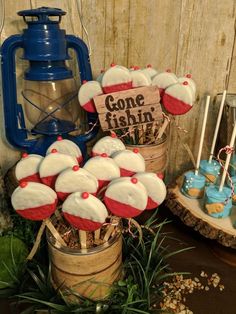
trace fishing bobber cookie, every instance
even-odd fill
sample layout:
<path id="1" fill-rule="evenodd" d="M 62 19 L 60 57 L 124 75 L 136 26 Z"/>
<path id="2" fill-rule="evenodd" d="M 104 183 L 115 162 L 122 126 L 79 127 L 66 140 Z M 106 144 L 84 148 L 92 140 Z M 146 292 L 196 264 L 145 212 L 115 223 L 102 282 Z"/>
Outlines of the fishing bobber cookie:
<path id="1" fill-rule="evenodd" d="M 230 214 L 232 207 L 232 201 L 231 196 L 232 192 L 230 188 L 226 187 L 223 187 L 222 191 L 219 191 L 219 188 L 213 185 L 211 185 L 206 188 L 205 195 L 205 209 L 206 213 L 212 217 L 217 218 L 224 218 L 230 215 Z"/>
<path id="2" fill-rule="evenodd" d="M 113 154 L 112 157 L 115 162 L 119 167 L 121 176 L 125 177 L 132 176 L 138 172 L 144 172 L 145 170 L 145 161 L 141 154 L 139 152 L 138 148 L 134 148 L 133 151 L 129 150 L 125 150 L 119 151 Z"/>
<path id="3" fill-rule="evenodd" d="M 152 81 L 152 85 L 157 86 L 159 90 L 161 97 L 162 97 L 165 90 L 166 89 L 170 86 L 177 83 L 178 82 L 178 78 L 177 77 L 174 73 L 170 72 L 170 70 L 168 70 L 165 72 L 160 73 L 153 77 Z"/>
<path id="4" fill-rule="evenodd" d="M 132 88 L 132 80 L 131 75 L 128 69 L 122 66 L 112 64 L 110 68 L 104 73 L 102 80 L 102 88 L 104 93 L 106 94 L 120 91 L 130 89 Z"/>
<path id="5" fill-rule="evenodd" d="M 133 178 L 137 178 L 139 182 L 143 184 L 147 191 L 148 196 L 148 200 L 146 208 L 148 211 L 157 207 L 165 200 L 167 191 L 164 182 L 157 175 L 157 174 L 149 172 L 144 172 L 142 173 L 138 173 L 133 176 Z"/>
<path id="6" fill-rule="evenodd" d="M 163 96 L 162 103 L 167 112 L 174 115 L 182 115 L 186 113 L 192 108 L 194 101 L 195 100 L 188 82 L 184 81 L 183 83 L 177 83 L 168 87 L 165 91 Z"/>
<path id="7" fill-rule="evenodd" d="M 179 77 L 178 80 L 179 83 L 185 83 L 183 82 L 187 81 L 192 92 L 194 99 L 196 98 L 196 85 L 194 81 L 191 77 L 192 77 L 191 74 L 187 74 L 183 77 Z"/>
<path id="8" fill-rule="evenodd" d="M 98 181 L 95 176 L 91 174 L 91 173 L 84 169 L 79 167 L 80 166 L 76 165 L 71 168 L 69 168 L 61 172 L 57 178 L 55 184 L 55 190 L 57 194 L 59 199 L 63 201 L 71 194 L 75 192 L 88 192 L 95 195 L 98 189 Z"/>
<path id="9" fill-rule="evenodd" d="M 80 193 L 82 192 L 75 192 L 68 197 L 62 205 L 62 209 L 63 215 L 68 222 L 74 227 L 80 230 L 87 231 L 94 231 L 100 228 L 105 222 L 108 215 L 107 209 L 103 203 L 99 199 L 92 195 L 86 192 Z"/>
<path id="10" fill-rule="evenodd" d="M 77 159 L 75 157 L 68 155 L 60 153 L 59 153 L 56 148 L 52 149 L 51 153 L 44 158 L 40 165 L 39 172 L 41 181 L 45 184 L 53 188 L 54 188 L 55 182 L 59 174 L 64 170 L 68 168 L 72 168 L 74 165 L 78 165 Z"/>
<path id="11" fill-rule="evenodd" d="M 158 71 L 154 68 L 153 68 L 151 64 L 148 64 L 145 69 L 144 67 L 141 71 L 146 75 L 149 76 L 151 80 L 152 80 L 154 76 L 158 74 Z"/>
<path id="12" fill-rule="evenodd" d="M 91 154 L 93 155 L 91 156 L 98 156 L 104 153 L 110 156 L 115 152 L 125 150 L 125 146 L 121 140 L 117 138 L 116 134 L 112 132 L 111 136 L 106 136 L 97 141 L 95 145 L 93 146 Z"/>
<path id="13" fill-rule="evenodd" d="M 192 171 L 190 171 L 186 173 L 185 172 L 184 177 L 183 184 L 181 190 L 182 193 L 186 196 L 190 198 L 202 198 L 204 195 L 205 186 L 206 180 L 204 175 L 198 174 L 197 175 Z"/>
<path id="14" fill-rule="evenodd" d="M 58 136 L 56 141 L 49 146 L 46 153 L 47 155 L 51 153 L 53 149 L 55 149 L 60 153 L 72 156 L 76 158 L 79 164 L 81 164 L 83 160 L 82 154 L 80 149 L 75 143 L 70 140 L 66 139 L 63 139 L 62 136 Z"/>
<path id="15" fill-rule="evenodd" d="M 148 196 L 146 188 L 144 186 L 137 178 L 123 177 L 124 178 L 119 178 L 111 182 L 108 186 L 105 193 L 104 201 L 107 207 L 114 215 L 125 218 L 129 218 L 134 217 L 139 215 L 146 209 L 148 200 Z"/>
<path id="16" fill-rule="evenodd" d="M 88 112 L 92 113 L 96 112 L 96 110 L 93 99 L 95 96 L 102 95 L 103 93 L 100 83 L 96 81 L 83 81 L 83 83 L 80 88 L 78 93 L 78 97 L 79 103 L 83 109 L 87 111 Z"/>
<path id="17" fill-rule="evenodd" d="M 21 181 L 28 182 L 41 182 L 39 174 L 39 166 L 43 159 L 43 157 L 39 155 L 33 154 L 28 155 L 27 153 L 23 153 L 22 156 L 21 160 L 17 163 L 15 170 L 15 175 L 18 182 L 23 182 Z"/>
<path id="18" fill-rule="evenodd" d="M 206 177 L 206 182 L 209 183 L 216 183 L 217 178 L 219 177 L 220 173 L 221 166 L 218 161 L 214 160 L 213 159 L 210 163 L 208 160 L 201 160 L 199 170 L 200 173 Z"/>
<path id="19" fill-rule="evenodd" d="M 134 89 L 135 88 L 145 86 L 150 86 L 152 82 L 150 76 L 146 74 L 141 70 L 140 71 L 139 67 L 134 67 L 134 70 L 130 72 L 132 81 L 132 85 Z"/>
<path id="20" fill-rule="evenodd" d="M 27 219 L 34 220 L 43 220 L 48 218 L 55 212 L 57 203 L 57 196 L 55 192 L 49 187 L 43 184 L 34 182 L 21 182 L 19 187 L 16 188 L 13 193 L 11 199 L 12 205 L 18 214 Z"/>
<path id="21" fill-rule="evenodd" d="M 100 155 L 102 156 L 96 156 L 91 158 L 85 163 L 84 168 L 86 170 L 96 177 L 98 181 L 99 189 L 100 189 L 105 186 L 112 180 L 117 178 L 120 177 L 120 170 L 118 166 L 113 159 L 109 157 L 106 153 L 104 153 Z"/>

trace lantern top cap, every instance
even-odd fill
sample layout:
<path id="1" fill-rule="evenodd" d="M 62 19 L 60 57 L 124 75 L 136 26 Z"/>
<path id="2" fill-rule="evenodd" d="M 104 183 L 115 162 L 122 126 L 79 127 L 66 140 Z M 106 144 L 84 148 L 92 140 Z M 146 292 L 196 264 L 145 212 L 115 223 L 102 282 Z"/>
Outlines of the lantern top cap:
<path id="1" fill-rule="evenodd" d="M 51 23 L 60 23 L 61 19 L 61 15 L 62 16 L 66 14 L 66 12 L 58 8 L 42 7 L 39 8 L 26 10 L 23 10 L 16 13 L 20 16 L 23 16 L 26 23 L 32 24 Z M 54 16 L 53 17 L 57 16 L 60 18 L 57 20 L 53 19 L 52 21 L 50 18 L 50 16 Z M 34 20 L 26 19 L 26 17 L 37 17 Z"/>

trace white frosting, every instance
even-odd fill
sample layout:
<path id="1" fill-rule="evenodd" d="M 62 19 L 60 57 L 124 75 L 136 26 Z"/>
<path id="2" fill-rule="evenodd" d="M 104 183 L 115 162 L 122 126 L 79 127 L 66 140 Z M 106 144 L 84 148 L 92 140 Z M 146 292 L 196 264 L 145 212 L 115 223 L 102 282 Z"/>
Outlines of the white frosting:
<path id="1" fill-rule="evenodd" d="M 116 162 L 119 167 L 133 172 L 141 172 L 145 171 L 145 161 L 141 154 L 139 153 L 134 153 L 133 151 L 129 150 L 122 150 L 124 151 L 119 151 L 115 153 L 111 156 L 115 162 Z"/>
<path id="2" fill-rule="evenodd" d="M 135 184 L 131 182 L 131 178 L 129 177 L 123 177 L 115 180 L 110 183 L 107 188 L 105 194 L 105 196 L 111 199 L 127 205 L 129 205 L 137 209 L 142 211 L 146 208 L 148 197 L 146 189 L 142 183 L 140 182 L 135 183 Z"/>
<path id="3" fill-rule="evenodd" d="M 162 89 L 166 89 L 167 88 L 173 84 L 177 83 L 178 81 L 178 79 L 174 73 L 167 72 L 163 72 L 158 74 L 153 78 L 152 83 L 152 85 L 155 85 Z"/>
<path id="4" fill-rule="evenodd" d="M 78 158 L 83 155 L 82 154 L 80 148 L 73 142 L 69 140 L 65 139 L 61 140 L 58 140 L 51 144 L 52 145 L 48 148 L 46 153 L 47 155 L 51 153 L 52 149 L 55 149 L 60 153 L 73 156 L 77 158 Z"/>
<path id="5" fill-rule="evenodd" d="M 106 157 L 97 156 L 89 159 L 84 166 L 84 169 L 88 171 L 92 174 L 99 180 L 105 180 L 109 181 L 114 179 L 120 177 L 120 170 L 118 166 L 114 161 L 112 158 Z"/>
<path id="6" fill-rule="evenodd" d="M 28 182 L 26 186 L 27 187 L 21 188 L 20 186 L 15 189 L 12 195 L 11 200 L 13 208 L 17 210 L 23 210 L 29 208 L 33 208 L 49 204 L 53 204 L 57 198 L 57 196 L 55 192 L 49 187 L 43 184 L 39 183 L 32 182 Z"/>
<path id="7" fill-rule="evenodd" d="M 140 70 L 135 70 L 130 72 L 132 80 L 132 85 L 134 88 L 137 87 L 146 86 L 150 86 L 152 82 L 150 77 L 144 73 Z"/>
<path id="8" fill-rule="evenodd" d="M 82 197 L 82 193 L 78 192 L 77 192 L 68 196 L 68 197 L 64 202 L 62 206 L 62 211 L 80 218 L 88 219 L 95 222 L 104 223 L 108 215 L 107 209 L 106 208 L 104 204 L 97 198 L 90 194 L 88 198 L 84 199 Z"/>
<path id="9" fill-rule="evenodd" d="M 143 172 L 142 173 L 138 173 L 133 176 L 134 177 L 138 179 L 145 187 L 147 191 L 148 195 L 152 200 L 160 205 L 164 200 L 166 196 L 167 191 L 164 183 L 155 173 Z"/>
<path id="10" fill-rule="evenodd" d="M 193 105 L 193 97 L 191 89 L 189 86 L 190 85 L 185 85 L 182 83 L 176 83 L 176 84 L 169 86 L 165 91 L 165 93 L 177 99 L 182 101 L 187 104 L 191 106 Z"/>
<path id="11" fill-rule="evenodd" d="M 97 141 L 96 144 L 93 146 L 92 151 L 93 153 L 102 154 L 100 153 L 105 153 L 109 156 L 110 156 L 115 152 L 123 150 L 125 150 L 125 146 L 121 140 L 117 138 L 114 138 L 110 136 L 106 136 Z"/>
<path id="12" fill-rule="evenodd" d="M 194 81 L 190 78 L 186 77 L 182 77 L 178 78 L 179 83 L 182 83 L 186 81 L 188 82 L 189 86 L 191 89 L 193 95 L 193 99 L 195 100 L 196 94 L 196 85 Z"/>
<path id="13" fill-rule="evenodd" d="M 100 83 L 96 81 L 89 81 L 85 83 L 81 85 L 81 86 L 78 93 L 78 99 L 81 106 L 82 106 L 87 103 L 95 97 L 95 96 L 103 94 L 103 92 Z"/>
<path id="14" fill-rule="evenodd" d="M 17 180 L 20 180 L 27 177 L 37 173 L 39 172 L 39 168 L 40 164 L 43 159 L 43 157 L 39 155 L 33 154 L 31 154 L 26 157 L 22 158 L 17 164 L 15 169 L 15 173 Z"/>
<path id="15" fill-rule="evenodd" d="M 147 67 L 141 70 L 144 74 L 148 76 L 152 79 L 154 76 L 158 74 L 158 71 L 155 69 L 151 67 Z"/>
<path id="16" fill-rule="evenodd" d="M 69 168 L 60 173 L 56 181 L 55 186 L 55 190 L 58 192 L 70 193 L 77 192 L 85 192 L 94 193 L 97 191 L 98 187 L 98 182 L 96 178 L 96 177 L 86 170 L 82 168 L 80 168 L 76 171 L 72 170 L 74 169 Z"/>
<path id="17" fill-rule="evenodd" d="M 127 83 L 132 81 L 130 72 L 129 71 L 127 68 L 120 66 L 112 66 L 114 67 L 110 67 L 104 74 L 102 80 L 102 87 L 104 87 L 118 84 L 123 83 Z"/>
<path id="18" fill-rule="evenodd" d="M 74 165 L 78 165 L 78 162 L 76 158 L 72 156 L 56 152 L 57 153 L 52 153 L 46 156 L 43 160 L 40 165 L 39 172 L 41 178 L 57 175 L 65 169 L 73 167 Z"/>

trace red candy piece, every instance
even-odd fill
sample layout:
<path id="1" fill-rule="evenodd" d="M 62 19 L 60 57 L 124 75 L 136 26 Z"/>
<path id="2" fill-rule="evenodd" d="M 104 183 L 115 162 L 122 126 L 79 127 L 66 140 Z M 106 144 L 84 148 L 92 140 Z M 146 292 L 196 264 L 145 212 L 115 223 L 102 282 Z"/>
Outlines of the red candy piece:
<path id="1" fill-rule="evenodd" d="M 53 149 L 52 148 L 51 153 L 57 153 L 58 152 L 57 149 Z"/>
<path id="2" fill-rule="evenodd" d="M 78 171 L 80 167 L 78 165 L 74 165 L 76 166 L 73 166 L 72 170 L 73 168 L 73 171 Z"/>
<path id="3" fill-rule="evenodd" d="M 24 152 L 22 155 L 22 158 L 24 158 L 28 157 L 28 153 Z"/>
<path id="4" fill-rule="evenodd" d="M 82 194 L 82 198 L 85 199 L 87 199 L 89 197 L 89 193 L 87 192 L 83 192 Z"/>
<path id="5" fill-rule="evenodd" d="M 62 136 L 58 136 L 57 139 L 57 141 L 62 141 L 63 140 Z"/>

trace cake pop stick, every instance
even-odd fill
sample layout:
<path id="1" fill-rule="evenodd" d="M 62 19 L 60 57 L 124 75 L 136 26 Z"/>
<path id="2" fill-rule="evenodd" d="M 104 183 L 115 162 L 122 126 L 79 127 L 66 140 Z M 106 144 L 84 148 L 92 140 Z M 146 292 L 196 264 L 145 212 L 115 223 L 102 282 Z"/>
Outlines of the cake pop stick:
<path id="1" fill-rule="evenodd" d="M 164 133 L 169 123 L 170 119 L 166 117 L 165 118 L 164 122 L 159 130 L 158 135 L 157 134 L 156 140 L 160 139 Z"/>
<path id="2" fill-rule="evenodd" d="M 100 230 L 100 228 L 96 230 L 95 229 L 94 236 L 94 240 L 96 241 L 100 239 L 101 228 Z"/>
<path id="3" fill-rule="evenodd" d="M 80 243 L 81 245 L 81 249 L 87 249 L 87 245 L 86 240 L 87 242 L 87 236 L 86 231 L 81 230 L 77 231 L 79 232 Z"/>
<path id="4" fill-rule="evenodd" d="M 228 169 L 231 156 L 232 153 L 228 153 L 226 159 L 223 172 L 219 188 L 219 192 L 220 192 L 224 189 L 223 188 L 225 182 L 227 171 Z M 230 144 L 229 145 L 231 149 L 234 145 L 236 134 L 236 124 L 235 122 L 234 126 L 230 141 Z"/>
<path id="5" fill-rule="evenodd" d="M 215 130 L 212 143 L 210 154 L 209 161 L 210 164 L 212 161 L 213 156 L 215 148 L 216 141 L 219 129 L 221 119 L 225 102 L 226 96 L 226 90 L 224 90 L 222 97 L 222 98 L 218 114 Z"/>
<path id="6" fill-rule="evenodd" d="M 200 137 L 200 141 L 198 153 L 195 169 L 195 175 L 198 175 L 200 163 L 202 150 L 203 146 L 204 137 L 205 133 L 207 119 L 209 107 L 210 101 L 210 96 L 208 95 L 206 100 L 206 104 L 204 114 L 203 120 L 202 129 Z"/>

